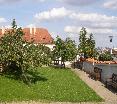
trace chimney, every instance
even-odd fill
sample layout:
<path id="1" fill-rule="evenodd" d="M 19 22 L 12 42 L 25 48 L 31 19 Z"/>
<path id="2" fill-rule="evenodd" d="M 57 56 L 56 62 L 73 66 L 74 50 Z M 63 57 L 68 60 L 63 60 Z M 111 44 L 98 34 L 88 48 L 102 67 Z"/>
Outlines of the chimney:
<path id="1" fill-rule="evenodd" d="M 30 27 L 30 34 L 32 34 L 32 27 Z"/>
<path id="2" fill-rule="evenodd" d="M 5 27 L 2 26 L 2 34 L 6 33 L 5 32 Z"/>
<path id="3" fill-rule="evenodd" d="M 36 32 L 36 27 L 34 27 L 34 35 Z"/>

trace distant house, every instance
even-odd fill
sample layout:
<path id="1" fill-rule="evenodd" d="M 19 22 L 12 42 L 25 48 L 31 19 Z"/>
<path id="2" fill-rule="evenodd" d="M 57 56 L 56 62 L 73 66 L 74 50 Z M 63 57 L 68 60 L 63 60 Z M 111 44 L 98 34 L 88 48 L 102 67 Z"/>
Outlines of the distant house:
<path id="1" fill-rule="evenodd" d="M 47 29 L 41 28 L 23 28 L 23 30 L 24 34 L 25 34 L 23 38 L 27 41 L 30 42 L 30 41 L 34 41 L 35 44 L 44 44 L 50 48 L 52 49 L 54 45 L 53 43 L 53 39 L 49 33 Z M 10 30 L 8 29 L 3 28 L 1 29 L 0 30 L 0 37 L 4 36 L 5 31 Z"/>

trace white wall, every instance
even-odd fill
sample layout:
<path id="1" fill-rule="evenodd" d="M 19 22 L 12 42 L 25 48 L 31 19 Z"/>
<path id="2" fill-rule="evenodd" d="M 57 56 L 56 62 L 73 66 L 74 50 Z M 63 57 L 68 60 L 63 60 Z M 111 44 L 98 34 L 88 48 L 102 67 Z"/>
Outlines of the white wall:
<path id="1" fill-rule="evenodd" d="M 83 66 L 84 71 L 89 72 L 89 71 L 93 71 L 95 66 L 96 66 L 102 69 L 101 77 L 103 82 L 105 82 L 107 78 L 110 78 L 111 77 L 113 73 L 117 74 L 117 64 L 97 64 L 96 62 L 93 66 L 93 63 L 89 62 L 85 62 L 84 61 Z"/>
<path id="2" fill-rule="evenodd" d="M 54 44 L 46 44 L 45 46 L 49 47 L 51 50 L 52 51 L 54 46 L 56 45 Z"/>

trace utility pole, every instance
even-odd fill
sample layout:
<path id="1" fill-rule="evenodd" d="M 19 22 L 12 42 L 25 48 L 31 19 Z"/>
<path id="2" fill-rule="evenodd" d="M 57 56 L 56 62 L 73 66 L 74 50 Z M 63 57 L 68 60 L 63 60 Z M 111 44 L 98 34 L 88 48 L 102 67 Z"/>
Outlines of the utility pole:
<path id="1" fill-rule="evenodd" d="M 113 38 L 113 36 L 109 36 L 110 42 L 112 44 Z M 111 49 L 110 53 L 112 54 L 112 50 L 113 46 L 111 45 Z"/>

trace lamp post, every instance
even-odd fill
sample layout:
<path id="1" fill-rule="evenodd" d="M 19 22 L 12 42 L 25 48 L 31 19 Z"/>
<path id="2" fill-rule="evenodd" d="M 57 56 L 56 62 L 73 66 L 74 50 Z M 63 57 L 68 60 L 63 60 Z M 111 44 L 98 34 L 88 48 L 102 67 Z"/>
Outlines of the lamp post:
<path id="1" fill-rule="evenodd" d="M 109 36 L 110 42 L 111 44 L 113 40 L 113 36 Z M 110 52 L 112 55 L 112 45 L 111 48 L 111 52 Z"/>

